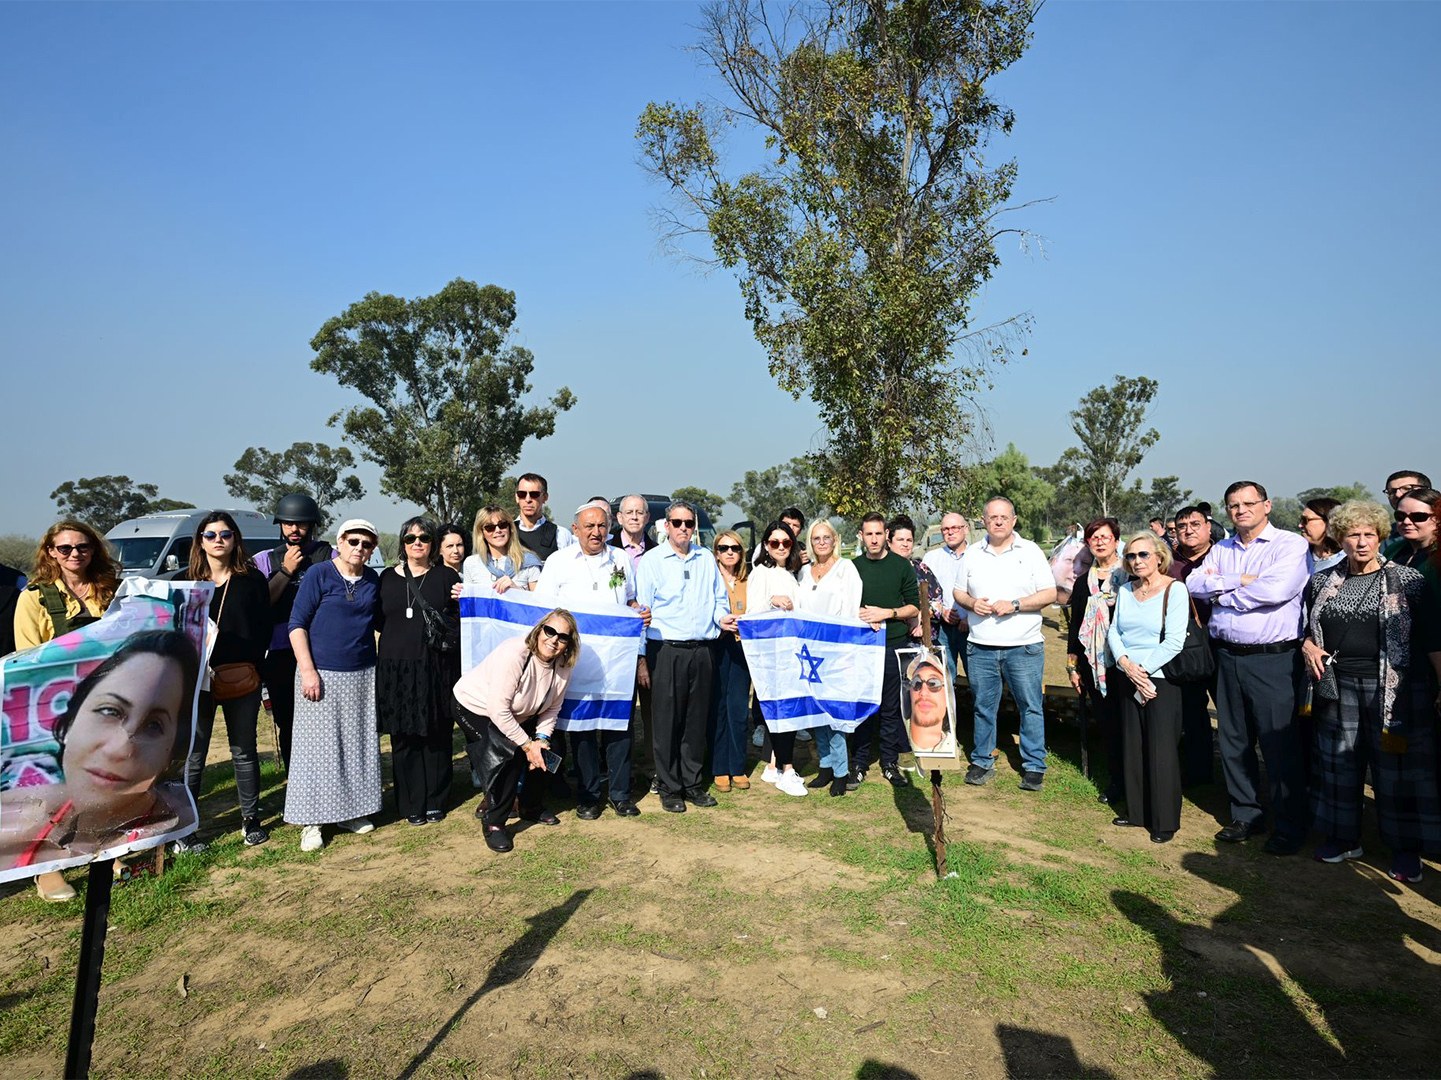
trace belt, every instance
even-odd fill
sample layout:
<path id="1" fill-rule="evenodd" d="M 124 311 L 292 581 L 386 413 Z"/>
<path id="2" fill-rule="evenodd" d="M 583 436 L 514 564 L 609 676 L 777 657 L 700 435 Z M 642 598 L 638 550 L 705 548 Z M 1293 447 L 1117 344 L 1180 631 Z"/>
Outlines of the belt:
<path id="1" fill-rule="evenodd" d="M 689 640 L 679 641 L 660 639 L 655 643 L 662 646 L 667 646 L 684 649 L 694 649 L 708 646 L 712 643 L 710 639 Z"/>
<path id="2" fill-rule="evenodd" d="M 1214 645 L 1219 649 L 1237 655 L 1274 654 L 1280 654 L 1296 650 L 1300 645 L 1300 638 L 1282 642 L 1258 644 L 1246 644 L 1234 643 L 1219 639 L 1213 639 Z"/>

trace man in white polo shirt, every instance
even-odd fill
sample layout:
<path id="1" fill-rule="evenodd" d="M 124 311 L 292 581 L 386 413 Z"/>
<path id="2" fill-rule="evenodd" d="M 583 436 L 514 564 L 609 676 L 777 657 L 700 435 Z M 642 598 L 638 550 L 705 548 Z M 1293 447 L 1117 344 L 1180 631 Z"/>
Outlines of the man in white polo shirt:
<path id="1" fill-rule="evenodd" d="M 1010 689 L 1019 714 L 1023 790 L 1041 790 L 1047 765 L 1043 705 L 1044 649 L 1041 610 L 1055 600 L 1056 588 L 1049 564 L 1037 545 L 1015 533 L 1016 516 L 1013 503 L 1000 496 L 985 503 L 986 540 L 967 549 L 954 590 L 955 601 L 968 612 L 969 629 L 966 668 L 974 699 L 974 729 L 971 765 L 965 777 L 967 784 L 983 785 L 992 778 L 998 709 L 1003 681 Z"/>
<path id="2" fill-rule="evenodd" d="M 921 560 L 933 573 L 942 587 L 944 598 L 951 602 L 940 611 L 932 614 L 939 616 L 942 636 L 945 641 L 949 675 L 954 682 L 959 672 L 957 666 L 964 647 L 968 630 L 966 612 L 952 599 L 968 545 L 969 524 L 964 516 L 957 512 L 946 512 L 941 519 L 943 545 L 925 554 Z"/>

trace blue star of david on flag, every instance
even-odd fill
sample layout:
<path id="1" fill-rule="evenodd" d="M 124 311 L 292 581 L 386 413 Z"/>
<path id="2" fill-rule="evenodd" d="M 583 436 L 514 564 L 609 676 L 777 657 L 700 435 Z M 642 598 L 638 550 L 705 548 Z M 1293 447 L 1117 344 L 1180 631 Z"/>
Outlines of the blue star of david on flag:
<path id="1" fill-rule="evenodd" d="M 808 644 L 803 644 L 801 650 L 795 654 L 800 662 L 800 679 L 804 682 L 818 684 L 822 682 L 817 669 L 823 663 L 825 658 L 811 655 Z"/>

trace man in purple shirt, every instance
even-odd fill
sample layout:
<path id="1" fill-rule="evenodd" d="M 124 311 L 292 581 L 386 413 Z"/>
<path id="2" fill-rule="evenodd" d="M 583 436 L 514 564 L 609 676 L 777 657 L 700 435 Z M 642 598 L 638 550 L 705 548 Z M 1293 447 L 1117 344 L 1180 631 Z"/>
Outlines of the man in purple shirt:
<path id="1" fill-rule="evenodd" d="M 1238 481 L 1227 488 L 1224 499 L 1236 533 L 1214 545 L 1185 583 L 1194 598 L 1211 602 L 1209 630 L 1216 652 L 1218 732 L 1223 771 L 1231 801 L 1232 823 L 1215 834 L 1218 840 L 1237 843 L 1265 830 L 1255 746 L 1258 742 L 1266 765 L 1274 832 L 1263 850 L 1279 856 L 1298 852 L 1307 832 L 1306 798 L 1299 738 L 1294 719 L 1303 590 L 1307 582 L 1307 542 L 1299 534 L 1282 532 L 1269 523 L 1271 504 L 1263 487 L 1254 481 Z"/>

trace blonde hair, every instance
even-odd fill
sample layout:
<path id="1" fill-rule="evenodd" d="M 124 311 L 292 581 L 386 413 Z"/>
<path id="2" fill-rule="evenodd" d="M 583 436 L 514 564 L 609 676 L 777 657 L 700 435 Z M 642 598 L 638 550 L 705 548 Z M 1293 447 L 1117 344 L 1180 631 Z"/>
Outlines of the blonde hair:
<path id="1" fill-rule="evenodd" d="M 1339 545 L 1344 537 L 1361 525 L 1371 525 L 1380 540 L 1388 539 L 1392 523 L 1392 513 L 1375 502 L 1354 500 L 1344 503 L 1333 509 L 1327 518 L 1327 534 Z"/>
<path id="2" fill-rule="evenodd" d="M 541 628 L 550 618 L 557 617 L 569 625 L 570 642 L 564 647 L 564 652 L 555 660 L 553 666 L 563 668 L 571 667 L 577 662 L 580 652 L 580 637 L 575 617 L 565 608 L 555 608 L 535 624 L 525 638 L 525 644 L 532 654 L 538 655 L 538 641 L 542 632 Z"/>
<path id="3" fill-rule="evenodd" d="M 817 559 L 814 547 L 814 538 L 817 529 L 823 528 L 829 531 L 833 539 L 832 554 L 833 559 L 839 560 L 840 536 L 825 518 L 819 518 L 810 525 L 806 537 L 806 550 L 813 564 Z"/>
<path id="4" fill-rule="evenodd" d="M 751 565 L 745 545 L 741 537 L 735 532 L 731 530 L 724 530 L 717 534 L 713 543 L 712 554 L 718 558 L 718 554 L 715 549 L 724 540 L 728 538 L 741 548 L 740 555 L 735 574 L 737 582 L 747 581 Z"/>
<path id="5" fill-rule="evenodd" d="M 1164 541 L 1148 529 L 1136 533 L 1125 540 L 1125 549 L 1128 554 L 1137 542 L 1144 541 L 1149 541 L 1156 556 L 1158 570 L 1160 574 L 1164 575 L 1168 574 L 1173 561 L 1170 548 Z"/>
<path id="6" fill-rule="evenodd" d="M 491 548 L 487 541 L 482 526 L 499 519 L 509 524 L 509 540 L 506 552 L 511 561 L 514 572 L 518 572 L 522 566 L 524 554 L 519 538 L 519 531 L 513 516 L 503 507 L 493 504 L 482 507 L 477 513 L 473 525 L 473 545 L 475 553 L 483 564 L 491 558 Z"/>

